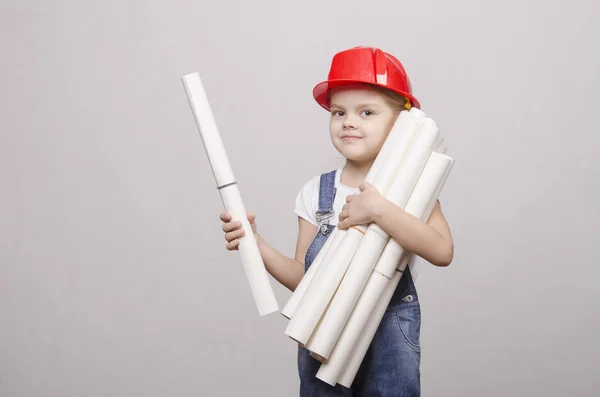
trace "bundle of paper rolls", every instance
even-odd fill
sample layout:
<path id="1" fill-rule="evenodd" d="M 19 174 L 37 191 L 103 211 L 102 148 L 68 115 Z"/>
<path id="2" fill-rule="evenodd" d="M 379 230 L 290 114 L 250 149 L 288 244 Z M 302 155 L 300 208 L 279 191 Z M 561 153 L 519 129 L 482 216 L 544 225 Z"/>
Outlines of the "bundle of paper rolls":
<path id="1" fill-rule="evenodd" d="M 316 377 L 333 386 L 337 383 L 350 387 L 379 325 L 404 270 L 414 254 L 405 250 L 382 229 L 373 223 L 368 225 L 358 225 L 345 230 L 334 229 L 297 287 L 281 313 L 290 320 L 284 333 L 305 347 L 322 363 Z M 372 166 L 365 180 L 376 187 L 383 196 L 412 215 L 423 220 L 427 220 L 453 166 L 454 160 L 446 154 L 444 140 L 435 122 L 422 111 L 413 107 L 410 111 L 401 112 Z"/>

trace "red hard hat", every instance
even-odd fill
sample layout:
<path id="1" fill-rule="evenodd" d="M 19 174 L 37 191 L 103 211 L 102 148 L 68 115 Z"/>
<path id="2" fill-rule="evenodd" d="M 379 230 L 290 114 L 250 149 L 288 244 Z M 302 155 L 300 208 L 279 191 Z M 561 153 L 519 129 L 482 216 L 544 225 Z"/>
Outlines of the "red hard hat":
<path id="1" fill-rule="evenodd" d="M 412 86 L 403 66 L 399 60 L 378 48 L 360 46 L 345 50 L 334 55 L 327 80 L 316 85 L 313 90 L 313 97 L 324 109 L 329 110 L 329 90 L 338 86 L 355 83 L 366 83 L 386 88 L 407 98 L 412 106 L 420 109 L 420 103 L 412 94 Z"/>

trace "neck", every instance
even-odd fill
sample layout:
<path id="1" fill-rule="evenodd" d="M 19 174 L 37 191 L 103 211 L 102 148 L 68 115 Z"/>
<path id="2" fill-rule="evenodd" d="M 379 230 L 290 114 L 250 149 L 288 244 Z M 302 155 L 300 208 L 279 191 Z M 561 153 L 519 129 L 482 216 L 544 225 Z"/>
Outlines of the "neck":
<path id="1" fill-rule="evenodd" d="M 358 162 L 350 160 L 346 160 L 341 177 L 341 183 L 347 186 L 354 188 L 358 188 L 365 179 L 375 159 L 363 162 Z"/>

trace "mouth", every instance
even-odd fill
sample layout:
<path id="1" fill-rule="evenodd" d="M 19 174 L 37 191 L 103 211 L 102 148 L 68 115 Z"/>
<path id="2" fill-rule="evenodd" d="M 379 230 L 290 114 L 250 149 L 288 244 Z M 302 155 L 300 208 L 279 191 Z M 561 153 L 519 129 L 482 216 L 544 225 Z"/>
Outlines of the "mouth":
<path id="1" fill-rule="evenodd" d="M 343 140 L 345 140 L 352 141 L 361 139 L 363 137 L 357 136 L 345 135 L 340 138 Z"/>

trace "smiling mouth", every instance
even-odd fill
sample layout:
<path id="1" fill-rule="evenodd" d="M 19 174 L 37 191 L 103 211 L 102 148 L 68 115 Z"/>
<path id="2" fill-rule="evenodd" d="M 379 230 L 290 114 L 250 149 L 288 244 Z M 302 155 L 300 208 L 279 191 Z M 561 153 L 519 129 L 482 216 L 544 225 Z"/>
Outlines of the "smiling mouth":
<path id="1" fill-rule="evenodd" d="M 344 140 L 357 140 L 362 138 L 363 137 L 355 136 L 342 136 L 341 139 Z"/>

